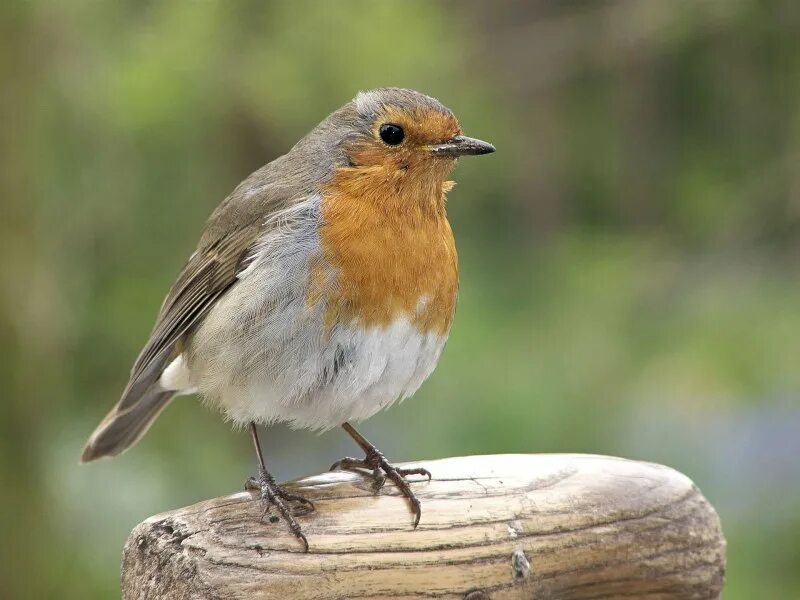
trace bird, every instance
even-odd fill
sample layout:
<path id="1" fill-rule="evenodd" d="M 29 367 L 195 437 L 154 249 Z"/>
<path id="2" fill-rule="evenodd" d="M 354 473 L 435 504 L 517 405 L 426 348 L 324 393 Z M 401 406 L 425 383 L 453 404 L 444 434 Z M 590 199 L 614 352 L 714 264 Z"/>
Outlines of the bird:
<path id="1" fill-rule="evenodd" d="M 446 199 L 454 184 L 449 177 L 459 157 L 493 153 L 494 145 L 465 135 L 454 113 L 433 97 L 408 89 L 389 87 L 361 92 L 327 117 L 283 155 L 247 176 L 210 215 L 197 245 L 163 301 L 152 332 L 134 364 L 122 396 L 90 436 L 81 454 L 81 463 L 118 455 L 137 442 L 175 395 L 198 394 L 236 426 L 249 428 L 259 463 L 258 476 L 247 480 L 246 488 L 257 491 L 267 510 L 274 506 L 307 552 L 309 544 L 295 514 L 315 509 L 312 502 L 279 486 L 266 466 L 256 427 L 282 422 L 292 427 L 323 431 L 342 426 L 364 453 L 364 459 L 343 458 L 332 469 L 369 470 L 379 483 L 389 478 L 407 499 L 417 528 L 422 506 L 407 482 L 410 475 L 432 476 L 426 469 L 395 468 L 353 425 L 414 394 L 436 367 L 450 332 L 458 294 L 458 262 L 453 233 L 447 218 Z"/>

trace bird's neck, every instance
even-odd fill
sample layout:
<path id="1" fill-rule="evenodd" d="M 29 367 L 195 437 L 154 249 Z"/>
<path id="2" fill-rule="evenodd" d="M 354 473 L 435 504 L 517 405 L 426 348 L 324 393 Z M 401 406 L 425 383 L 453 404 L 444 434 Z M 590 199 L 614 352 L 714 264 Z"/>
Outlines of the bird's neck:
<path id="1" fill-rule="evenodd" d="M 432 162 L 418 163 L 400 169 L 394 163 L 363 167 L 343 167 L 336 170 L 326 187 L 326 193 L 339 198 L 353 207 L 369 205 L 373 210 L 383 212 L 399 221 L 413 221 L 420 218 L 445 218 L 446 196 L 455 183 L 446 179 L 451 167 L 445 163 L 439 164 Z"/>

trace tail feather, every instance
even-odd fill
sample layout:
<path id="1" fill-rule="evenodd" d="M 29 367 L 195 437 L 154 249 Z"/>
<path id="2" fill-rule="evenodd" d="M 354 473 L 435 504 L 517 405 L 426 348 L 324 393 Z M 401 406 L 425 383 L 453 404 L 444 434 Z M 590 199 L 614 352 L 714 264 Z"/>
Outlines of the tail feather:
<path id="1" fill-rule="evenodd" d="M 81 455 L 81 462 L 86 463 L 104 457 L 118 455 L 137 442 L 149 428 L 153 422 L 174 396 L 175 392 L 170 390 L 165 390 L 156 383 L 148 389 L 131 405 L 121 410 L 122 402 L 114 407 L 97 427 L 90 437 Z"/>

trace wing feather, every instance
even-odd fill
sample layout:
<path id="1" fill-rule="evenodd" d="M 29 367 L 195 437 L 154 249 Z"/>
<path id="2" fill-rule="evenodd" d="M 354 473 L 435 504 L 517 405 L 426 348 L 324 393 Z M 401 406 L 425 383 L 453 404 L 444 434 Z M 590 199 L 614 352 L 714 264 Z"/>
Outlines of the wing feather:
<path id="1" fill-rule="evenodd" d="M 163 370 L 182 350 L 182 341 L 203 319 L 221 296 L 237 283 L 239 274 L 248 266 L 253 251 L 263 234 L 278 223 L 284 211 L 301 202 L 309 193 L 302 180 L 295 177 L 276 181 L 282 157 L 249 176 L 211 215 L 196 250 L 188 260 L 163 302 L 150 337 L 132 367 L 129 380 L 120 399 L 90 437 L 82 456 L 83 461 L 119 454 L 141 437 L 175 392 L 161 387 L 159 383 Z"/>
<path id="2" fill-rule="evenodd" d="M 149 339 L 133 367 L 129 386 L 134 385 L 139 377 L 148 372 L 151 364 L 167 349 L 172 349 L 176 344 L 208 311 L 218 298 L 236 282 L 242 261 L 259 237 L 262 227 L 251 225 L 231 234 L 210 248 L 198 250 L 189 261 L 165 301 Z"/>

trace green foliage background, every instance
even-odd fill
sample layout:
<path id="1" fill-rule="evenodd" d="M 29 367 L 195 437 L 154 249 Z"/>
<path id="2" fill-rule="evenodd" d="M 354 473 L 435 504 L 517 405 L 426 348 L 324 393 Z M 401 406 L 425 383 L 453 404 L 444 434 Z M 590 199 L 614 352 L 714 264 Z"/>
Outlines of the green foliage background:
<path id="1" fill-rule="evenodd" d="M 358 90 L 381 85 L 411 86 L 438 97 L 458 114 L 467 133 L 495 142 L 498 153 L 460 164 L 449 209 L 461 253 L 462 288 L 453 334 L 438 371 L 415 398 L 365 423 L 364 431 L 396 459 L 502 452 L 599 452 L 664 462 L 690 475 L 719 510 L 729 543 L 727 600 L 797 597 L 800 592 L 800 221 L 800 5 L 792 0 L 644 0 L 545 2 L 347 2 L 8 0 L 0 4 L 0 485 L 0 598 L 105 598 L 117 596 L 120 550 L 131 526 L 154 513 L 239 489 L 254 465 L 248 441 L 190 398 L 176 401 L 137 448 L 117 460 L 78 467 L 82 441 L 116 400 L 161 300 L 213 207 L 249 172 L 275 157 Z M 353 448 L 341 431 L 319 436 L 274 427 L 265 435 L 268 456 L 282 478 L 314 473 Z"/>

